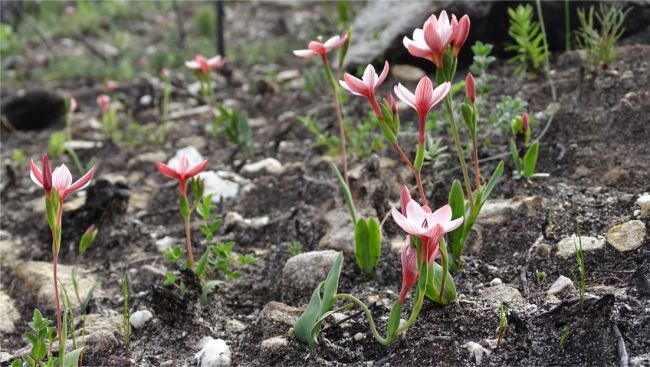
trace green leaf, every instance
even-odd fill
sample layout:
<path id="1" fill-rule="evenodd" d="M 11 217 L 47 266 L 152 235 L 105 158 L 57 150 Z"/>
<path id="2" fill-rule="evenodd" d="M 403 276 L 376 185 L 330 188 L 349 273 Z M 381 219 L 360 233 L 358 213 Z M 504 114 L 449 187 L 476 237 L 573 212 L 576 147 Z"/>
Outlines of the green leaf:
<path id="1" fill-rule="evenodd" d="M 79 253 L 82 254 L 90 247 L 94 241 L 98 233 L 98 229 L 95 229 L 89 233 L 85 233 L 83 234 L 79 244 Z"/>
<path id="2" fill-rule="evenodd" d="M 83 300 L 81 305 L 80 306 L 80 312 L 85 315 L 89 303 L 92 298 L 95 289 L 97 285 L 97 283 L 95 283 L 87 293 Z"/>
<path id="3" fill-rule="evenodd" d="M 396 301 L 393 305 L 391 310 L 387 324 L 387 339 L 392 340 L 396 337 L 397 333 L 400 323 L 400 318 L 402 309 L 402 305 Z"/>
<path id="4" fill-rule="evenodd" d="M 74 350 L 66 354 L 63 359 L 63 367 L 78 367 L 78 364 L 80 355 L 84 348 L 83 347 Z"/>
<path id="5" fill-rule="evenodd" d="M 190 212 L 190 206 L 186 195 L 181 195 L 179 200 L 180 206 L 180 210 L 181 216 L 185 219 L 189 218 Z"/>
<path id="6" fill-rule="evenodd" d="M 357 216 L 356 210 L 354 204 L 350 190 L 346 183 L 337 166 L 333 163 L 331 163 L 331 167 L 335 174 L 338 180 L 341 191 L 342 192 L 350 213 L 353 223 L 357 222 L 356 218 Z"/>
<path id="7" fill-rule="evenodd" d="M 211 249 L 207 248 L 206 250 L 199 260 L 196 264 L 195 269 L 195 273 L 200 277 L 205 274 L 205 272 L 206 266 Z"/>
<path id="8" fill-rule="evenodd" d="M 323 321 L 322 317 L 331 311 L 334 302 L 343 261 L 343 254 L 339 252 L 331 268 L 325 281 L 318 285 L 313 292 L 307 307 L 295 324 L 295 334 L 298 339 L 312 347 L 318 344 L 317 339 Z M 321 296 L 321 288 L 322 290 L 322 299 Z"/>
<path id="9" fill-rule="evenodd" d="M 207 305 L 208 303 L 208 297 L 209 293 L 218 285 L 223 284 L 226 282 L 219 280 L 208 280 L 201 288 L 201 292 L 200 301 L 203 306 Z"/>
<path id="10" fill-rule="evenodd" d="M 424 159 L 424 151 L 425 147 L 424 144 L 418 144 L 417 149 L 415 161 L 414 163 L 414 167 L 419 171 L 423 168 L 422 167 Z"/>
<path id="11" fill-rule="evenodd" d="M 517 173 L 521 175 L 523 170 L 521 159 L 517 150 L 514 140 L 510 140 L 510 147 L 511 155 L 513 159 Z"/>
<path id="12" fill-rule="evenodd" d="M 454 180 L 449 195 L 449 204 L 452 210 L 452 218 L 465 218 L 465 200 L 463 190 L 461 184 L 458 180 Z M 456 257 L 459 258 L 461 254 L 463 245 L 461 241 L 465 227 L 464 223 L 453 231 L 447 234 L 450 245 L 451 254 Z"/>
<path id="13" fill-rule="evenodd" d="M 440 284 L 442 276 L 442 266 L 435 262 L 434 262 L 432 267 L 429 269 L 427 287 L 425 295 L 429 299 L 434 302 L 442 305 L 446 305 L 456 300 L 457 296 L 456 288 L 452 276 L 448 273 L 446 277 L 445 286 L 442 297 L 440 297 Z"/>
<path id="14" fill-rule="evenodd" d="M 38 361 L 42 360 L 46 355 L 47 354 L 45 342 L 41 339 L 37 339 L 35 343 L 32 345 L 31 354 L 34 359 Z"/>
<path id="15" fill-rule="evenodd" d="M 500 180 L 504 170 L 504 165 L 503 161 L 500 161 L 489 180 L 486 186 L 482 188 L 483 193 L 480 204 L 483 205 L 497 184 Z"/>
<path id="16" fill-rule="evenodd" d="M 535 141 L 529 148 L 526 153 L 524 157 L 523 164 L 523 176 L 528 178 L 534 174 L 537 161 L 539 145 L 539 141 Z"/>
<path id="17" fill-rule="evenodd" d="M 375 218 L 371 218 L 367 221 L 360 219 L 355 226 L 355 257 L 357 264 L 362 271 L 367 274 L 373 273 L 380 254 L 381 242 L 381 232 L 378 224 Z"/>

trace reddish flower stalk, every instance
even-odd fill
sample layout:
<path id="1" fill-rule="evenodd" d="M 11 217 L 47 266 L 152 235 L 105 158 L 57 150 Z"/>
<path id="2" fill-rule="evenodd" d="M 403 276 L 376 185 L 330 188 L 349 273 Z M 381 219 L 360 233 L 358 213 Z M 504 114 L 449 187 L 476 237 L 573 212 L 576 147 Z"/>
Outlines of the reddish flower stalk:
<path id="1" fill-rule="evenodd" d="M 95 166 L 78 180 L 73 183 L 71 173 L 65 165 L 58 166 L 52 173 L 48 157 L 44 154 L 42 160 L 42 168 L 39 168 L 33 160 L 30 161 L 30 177 L 35 183 L 44 189 L 45 193 L 46 212 L 52 235 L 53 269 L 53 279 L 57 312 L 57 335 L 61 346 L 62 344 L 62 322 L 60 300 L 58 288 L 58 257 L 61 241 L 63 203 L 65 198 L 72 193 L 81 190 L 89 184 L 95 170 Z M 52 196 L 53 190 L 58 195 Z"/>
<path id="2" fill-rule="evenodd" d="M 346 148 L 346 141 L 343 117 L 336 89 L 336 79 L 338 79 L 338 72 L 335 79 L 332 73 L 327 58 L 327 53 L 335 48 L 339 48 L 345 45 L 349 37 L 346 31 L 340 36 L 337 35 L 330 38 L 325 42 L 317 41 L 311 41 L 308 45 L 308 49 L 293 50 L 294 55 L 304 58 L 312 58 L 320 54 L 323 64 L 333 96 L 339 127 L 339 136 L 341 147 L 341 153 L 343 164 L 343 175 L 346 185 L 349 187 L 347 155 Z"/>
<path id="3" fill-rule="evenodd" d="M 190 223 L 190 215 L 192 210 L 189 206 L 189 202 L 187 198 L 187 181 L 198 174 L 206 168 L 208 161 L 204 160 L 194 165 L 190 166 L 187 156 L 182 156 L 176 169 L 173 168 L 161 162 L 155 163 L 158 170 L 166 176 L 178 181 L 180 184 L 180 195 L 181 215 L 184 221 L 186 250 L 191 267 L 193 270 L 195 264 L 192 249 Z"/>

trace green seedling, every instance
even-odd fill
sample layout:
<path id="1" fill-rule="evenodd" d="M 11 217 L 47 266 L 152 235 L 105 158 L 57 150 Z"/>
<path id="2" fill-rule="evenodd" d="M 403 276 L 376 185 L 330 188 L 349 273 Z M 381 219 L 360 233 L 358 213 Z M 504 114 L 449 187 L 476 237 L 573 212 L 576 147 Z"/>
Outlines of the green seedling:
<path id="1" fill-rule="evenodd" d="M 123 336 L 123 341 L 125 349 L 127 356 L 129 352 L 129 346 L 131 331 L 129 306 L 128 303 L 129 290 L 128 289 L 128 279 L 125 273 L 122 270 L 120 280 L 121 291 L 123 299 L 123 316 L 122 320 Z"/>
<path id="2" fill-rule="evenodd" d="M 578 16 L 580 27 L 576 35 L 577 44 L 579 48 L 586 51 L 589 59 L 590 66 L 594 69 L 598 68 L 607 69 L 616 59 L 618 55 L 615 51 L 616 44 L 625 31 L 623 24 L 626 16 L 631 9 L 624 11 L 617 5 L 610 5 L 601 3 L 597 13 L 592 5 L 587 12 L 581 8 L 578 9 Z M 596 20 L 598 23 L 598 28 L 596 25 Z"/>
<path id="3" fill-rule="evenodd" d="M 516 54 L 508 60 L 508 63 L 516 64 L 515 75 L 521 75 L 528 72 L 536 75 L 540 75 L 543 69 L 546 53 L 543 41 L 544 34 L 541 32 L 540 23 L 533 20 L 533 7 L 529 5 L 519 5 L 514 9 L 508 7 L 508 12 L 510 25 L 508 33 L 513 42 L 506 46 L 505 50 Z"/>
<path id="4" fill-rule="evenodd" d="M 287 251 L 292 255 L 290 256 L 295 256 L 299 255 L 302 251 L 302 247 L 303 248 L 301 243 L 295 240 L 289 244 Z"/>
<path id="5" fill-rule="evenodd" d="M 565 325 L 561 330 L 562 332 L 562 334 L 560 338 L 560 347 L 563 352 L 565 351 L 566 343 L 567 342 L 570 335 L 571 331 L 569 327 Z"/>
<path id="6" fill-rule="evenodd" d="M 542 271 L 537 271 L 535 272 L 537 281 L 539 283 L 545 282 L 544 281 L 546 278 L 546 273 Z"/>
<path id="7" fill-rule="evenodd" d="M 578 237 L 578 241 L 576 244 L 574 239 L 575 252 L 576 260 L 576 265 L 579 271 L 579 283 L 578 285 L 580 297 L 579 310 L 582 315 L 584 308 L 585 282 L 586 276 L 585 255 L 581 244 L 580 225 L 578 221 L 576 221 L 576 225 Z"/>
<path id="8" fill-rule="evenodd" d="M 505 338 L 507 330 L 507 311 L 503 301 L 500 302 L 499 319 L 498 335 L 497 342 L 497 349 L 498 349 L 501 343 Z"/>

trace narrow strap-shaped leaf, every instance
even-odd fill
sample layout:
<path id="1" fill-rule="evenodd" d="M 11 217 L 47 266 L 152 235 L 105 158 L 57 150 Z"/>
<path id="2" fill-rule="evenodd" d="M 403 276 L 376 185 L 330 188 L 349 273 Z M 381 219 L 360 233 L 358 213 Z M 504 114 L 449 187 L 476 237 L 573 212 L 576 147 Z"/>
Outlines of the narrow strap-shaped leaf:
<path id="1" fill-rule="evenodd" d="M 449 195 L 449 204 L 452 210 L 452 219 L 465 217 L 465 200 L 463 190 L 461 184 L 458 180 L 454 180 Z M 454 256 L 459 257 L 462 249 L 462 243 L 460 242 L 465 229 L 465 223 L 446 235 L 450 244 L 450 251 Z"/>
<path id="2" fill-rule="evenodd" d="M 442 277 L 442 266 L 435 262 L 434 262 L 428 273 L 429 278 L 425 295 L 429 299 L 434 302 L 443 305 L 445 305 L 457 299 L 457 294 L 453 278 L 450 274 L 447 274 L 442 299 L 440 296 L 440 284 Z"/>
<path id="3" fill-rule="evenodd" d="M 489 180 L 487 184 L 483 189 L 483 194 L 481 198 L 481 206 L 485 202 L 501 178 L 504 170 L 504 165 L 503 161 L 500 161 Z"/>
<path id="4" fill-rule="evenodd" d="M 396 337 L 397 333 L 400 323 L 400 318 L 402 309 L 402 305 L 396 301 L 393 305 L 391 310 L 387 324 L 387 339 L 392 340 Z"/>
<path id="5" fill-rule="evenodd" d="M 524 157 L 523 164 L 523 176 L 528 178 L 534 174 L 537 161 L 539 145 L 539 141 L 535 141 L 529 148 L 526 153 Z"/>
<path id="6" fill-rule="evenodd" d="M 346 183 L 337 166 L 333 163 L 331 163 L 332 170 L 333 170 L 337 178 L 342 192 L 352 218 L 353 223 L 356 223 L 357 214 L 356 211 L 350 190 Z"/>

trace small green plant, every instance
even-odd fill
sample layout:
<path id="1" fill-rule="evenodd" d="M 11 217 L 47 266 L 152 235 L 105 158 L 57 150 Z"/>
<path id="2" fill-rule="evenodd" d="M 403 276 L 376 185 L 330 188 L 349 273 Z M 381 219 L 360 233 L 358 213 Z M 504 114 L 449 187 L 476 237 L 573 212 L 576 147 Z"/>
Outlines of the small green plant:
<path id="1" fill-rule="evenodd" d="M 586 274 L 585 257 L 581 242 L 580 225 L 578 221 L 576 221 L 576 225 L 578 237 L 577 243 L 575 243 L 575 238 L 574 241 L 576 261 L 576 265 L 579 272 L 579 283 L 578 285 L 580 297 L 579 308 L 581 314 L 584 310 L 584 306 L 585 284 Z"/>
<path id="2" fill-rule="evenodd" d="M 427 146 L 424 152 L 424 163 L 432 168 L 437 171 L 445 165 L 450 156 L 447 152 L 448 147 L 444 145 L 441 138 L 434 138 L 433 136 L 429 136 L 429 139 L 427 139 Z"/>
<path id="3" fill-rule="evenodd" d="M 562 333 L 562 334 L 560 338 L 560 347 L 562 351 L 565 351 L 566 343 L 567 342 L 571 332 L 570 328 L 566 325 L 561 329 Z"/>
<path id="4" fill-rule="evenodd" d="M 488 73 L 489 66 L 496 60 L 496 57 L 490 55 L 494 45 L 477 41 L 471 48 L 474 54 L 473 58 L 473 62 L 470 66 L 470 70 L 476 77 L 476 90 L 477 96 L 489 94 L 492 89 L 490 84 L 496 77 Z"/>
<path id="5" fill-rule="evenodd" d="M 62 131 L 57 131 L 52 133 L 48 141 L 48 147 L 47 149 L 48 155 L 52 156 L 56 158 L 60 158 L 66 151 L 65 145 L 66 139 L 66 134 Z"/>
<path id="6" fill-rule="evenodd" d="M 202 37 L 207 38 L 212 40 L 216 35 L 216 30 L 217 26 L 216 21 L 216 16 L 214 12 L 214 8 L 211 6 L 204 6 L 197 10 L 194 17 L 194 21 L 198 34 Z"/>
<path id="7" fill-rule="evenodd" d="M 500 302 L 499 319 L 498 334 L 497 343 L 497 347 L 498 349 L 501 343 L 504 339 L 506 335 L 507 329 L 507 307 L 505 306 L 503 301 Z"/>
<path id="8" fill-rule="evenodd" d="M 488 116 L 488 124 L 497 127 L 504 133 L 506 133 L 511 130 L 511 124 L 512 120 L 528 111 L 528 102 L 519 98 L 506 95 L 503 95 L 495 107 Z M 537 121 L 533 114 L 529 118 L 530 125 L 535 126 Z"/>
<path id="9" fill-rule="evenodd" d="M 358 125 L 351 129 L 350 130 L 346 123 L 346 136 L 349 136 L 348 142 L 349 150 L 357 156 L 366 159 L 370 157 L 374 153 L 380 153 L 385 147 L 383 135 L 374 133 L 379 125 L 379 122 L 377 118 L 374 114 L 369 114 L 366 118 L 359 121 Z"/>
<path id="10" fill-rule="evenodd" d="M 510 143 L 511 153 L 518 177 L 531 178 L 535 176 L 535 169 L 537 161 L 539 146 L 539 141 L 535 140 L 531 145 L 530 142 L 531 131 L 527 112 L 520 117 L 516 117 L 512 122 L 512 131 L 513 137 Z"/>
<path id="11" fill-rule="evenodd" d="M 287 251 L 292 255 L 290 256 L 295 256 L 299 255 L 302 251 L 302 244 L 299 242 L 295 240 L 289 244 Z"/>
<path id="12" fill-rule="evenodd" d="M 206 305 L 208 301 L 208 296 L 217 285 L 223 284 L 225 280 L 239 278 L 241 274 L 230 269 L 233 263 L 238 262 L 243 265 L 256 263 L 257 259 L 252 254 L 239 254 L 235 257 L 232 250 L 235 244 L 231 242 L 223 243 L 217 242 L 209 246 L 197 262 L 194 268 L 194 272 L 199 280 L 201 291 L 200 300 L 202 305 Z M 208 242 L 213 241 L 221 225 L 221 219 L 213 214 L 212 195 L 207 195 L 196 202 L 196 208 L 203 222 L 200 226 L 200 230 Z M 183 250 L 180 245 L 162 251 L 167 263 L 175 264 L 182 268 L 191 269 L 191 265 L 186 258 Z M 166 273 L 164 285 L 172 285 L 180 291 L 181 295 L 185 295 L 187 291 L 187 286 L 181 277 L 174 273 Z"/>
<path id="13" fill-rule="evenodd" d="M 316 138 L 316 144 L 318 147 L 325 148 L 328 155 L 333 156 L 338 155 L 340 143 L 338 137 L 325 133 L 324 129 L 320 127 L 317 120 L 310 116 L 299 116 L 298 121 L 310 131 Z"/>
<path id="14" fill-rule="evenodd" d="M 17 149 L 13 149 L 11 155 L 11 159 L 18 168 L 24 167 L 27 158 L 25 152 L 21 149 L 15 148 Z"/>
<path id="15" fill-rule="evenodd" d="M 210 129 L 210 133 L 215 137 L 223 137 L 237 146 L 245 149 L 250 158 L 253 154 L 252 132 L 250 128 L 247 112 L 238 112 L 235 108 L 228 109 L 227 107 L 219 106 L 219 113 L 215 118 L 213 123 Z"/>
<path id="16" fill-rule="evenodd" d="M 593 69 L 600 67 L 605 70 L 616 60 L 617 56 L 614 47 L 624 32 L 623 24 L 627 14 L 631 9 L 624 11 L 616 5 L 609 5 L 601 2 L 597 13 L 592 5 L 587 12 L 582 8 L 578 8 L 578 16 L 580 28 L 577 32 L 576 39 L 579 48 L 587 52 L 590 64 Z M 594 19 L 599 23 L 597 28 Z"/>
<path id="17" fill-rule="evenodd" d="M 59 357 L 54 357 L 50 351 L 54 342 L 57 340 L 57 331 L 55 327 L 50 327 L 51 321 L 43 317 L 39 310 L 35 308 L 32 321 L 27 324 L 32 331 L 24 335 L 31 345 L 30 354 L 22 356 L 21 359 L 14 360 L 11 367 L 21 367 L 25 365 L 32 367 L 53 367 L 57 366 L 68 367 L 77 367 L 80 353 L 83 349 L 76 349 L 69 353 L 66 353 L 64 345 L 59 348 Z M 66 323 L 63 328 L 67 331 L 67 319 L 64 318 Z"/>
<path id="18" fill-rule="evenodd" d="M 128 289 L 128 279 L 125 273 L 123 271 L 121 272 L 120 283 L 123 300 L 123 316 L 122 320 L 123 334 L 123 341 L 126 353 L 128 356 L 128 351 L 131 332 L 130 319 L 129 321 L 130 315 L 128 301 L 129 292 Z"/>
<path id="19" fill-rule="evenodd" d="M 544 281 L 546 278 L 546 273 L 542 271 L 538 271 L 536 270 L 535 274 L 536 276 L 537 282 L 540 283 L 544 282 Z"/>
<path id="20" fill-rule="evenodd" d="M 357 264 L 361 271 L 367 274 L 373 274 L 379 258 L 381 250 L 381 233 L 378 221 L 373 216 L 367 220 L 363 219 L 359 219 L 356 223 L 355 228 L 354 245 L 355 243 L 355 257 Z"/>
<path id="21" fill-rule="evenodd" d="M 543 69 L 546 53 L 543 42 L 543 34 L 540 30 L 540 24 L 533 20 L 533 7 L 529 5 L 518 5 L 515 9 L 509 8 L 508 12 L 510 19 L 510 25 L 508 33 L 513 42 L 506 46 L 505 50 L 516 54 L 508 60 L 508 63 L 517 64 L 515 71 L 515 75 L 521 75 L 528 72 L 533 74 L 540 75 Z"/>

